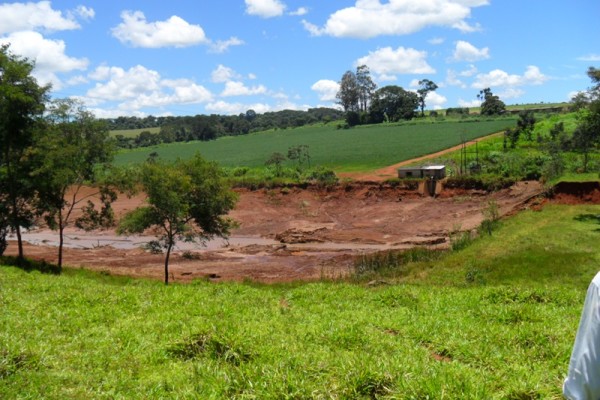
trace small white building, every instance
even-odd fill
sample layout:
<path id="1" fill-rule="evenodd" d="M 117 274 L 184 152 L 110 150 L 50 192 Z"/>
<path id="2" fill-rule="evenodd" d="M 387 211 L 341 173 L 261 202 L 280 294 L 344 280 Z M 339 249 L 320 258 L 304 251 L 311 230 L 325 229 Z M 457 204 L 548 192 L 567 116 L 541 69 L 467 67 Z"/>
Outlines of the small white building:
<path id="1" fill-rule="evenodd" d="M 438 180 L 445 178 L 446 174 L 446 169 L 445 165 L 433 165 L 429 166 L 413 167 L 398 168 L 398 178 L 432 178 Z"/>

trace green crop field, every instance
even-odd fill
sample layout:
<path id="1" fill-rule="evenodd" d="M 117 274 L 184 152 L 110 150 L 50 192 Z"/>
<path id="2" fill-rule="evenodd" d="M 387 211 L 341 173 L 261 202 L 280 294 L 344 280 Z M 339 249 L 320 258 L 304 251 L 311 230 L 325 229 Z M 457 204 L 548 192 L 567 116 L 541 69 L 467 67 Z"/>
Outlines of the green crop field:
<path id="1" fill-rule="evenodd" d="M 337 129 L 332 125 L 263 132 L 234 137 L 225 137 L 209 142 L 176 143 L 119 152 L 115 161 L 119 165 L 142 162 L 147 159 L 150 153 L 155 152 L 164 159 L 188 158 L 198 152 L 207 159 L 216 161 L 226 167 L 246 166 L 251 167 L 263 166 L 266 161 L 275 151 L 286 155 L 289 147 L 300 145 L 308 145 L 312 164 L 325 166 L 341 171 L 371 170 L 390 165 L 404 160 L 442 150 L 462 142 L 503 130 L 516 124 L 516 118 L 463 122 L 434 122 L 393 125 L 360 126 L 350 129 Z"/>
<path id="2" fill-rule="evenodd" d="M 166 287 L 159 282 L 114 277 L 78 270 L 66 270 L 58 277 L 9 267 L 0 267 L 0 398 L 97 399 L 112 398 L 142 399 L 167 398 L 192 399 L 374 398 L 411 399 L 559 399 L 587 286 L 599 267 L 600 253 L 597 248 L 600 206 L 547 206 L 541 211 L 526 211 L 505 221 L 493 235 L 476 239 L 470 246 L 432 261 L 409 264 L 402 274 L 376 279 L 377 285 L 355 282 L 318 282 L 267 286 L 248 283 L 211 283 L 204 281 Z"/>

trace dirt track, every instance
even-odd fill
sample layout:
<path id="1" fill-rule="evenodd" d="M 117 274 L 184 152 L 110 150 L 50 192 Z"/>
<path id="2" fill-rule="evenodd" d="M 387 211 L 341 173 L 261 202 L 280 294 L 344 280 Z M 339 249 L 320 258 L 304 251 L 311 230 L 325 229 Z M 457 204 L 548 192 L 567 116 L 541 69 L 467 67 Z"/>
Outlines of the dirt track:
<path id="1" fill-rule="evenodd" d="M 356 254 L 384 249 L 405 248 L 417 245 L 448 246 L 448 232 L 454 229 L 466 230 L 475 228 L 482 220 L 482 210 L 490 199 L 495 199 L 500 207 L 501 214 L 511 213 L 542 191 L 538 182 L 521 182 L 513 187 L 490 195 L 476 191 L 445 191 L 437 199 L 422 195 L 415 191 L 405 191 L 379 183 L 358 183 L 339 187 L 333 190 L 307 189 L 240 191 L 240 201 L 231 216 L 240 223 L 240 228 L 234 231 L 229 245 L 218 242 L 209 243 L 209 249 L 180 247 L 171 259 L 170 269 L 173 281 L 187 281 L 198 278 L 233 280 L 247 279 L 270 282 L 317 279 L 324 276 L 333 277 L 346 275 Z M 68 229 L 69 244 L 64 259 L 66 265 L 102 270 L 117 274 L 163 279 L 162 255 L 154 255 L 137 248 L 130 238 L 116 237 L 113 232 L 94 232 L 92 237 L 82 231 Z M 53 234 L 40 229 L 25 238 L 38 244 L 27 244 L 25 251 L 27 256 L 54 262 L 56 258 L 56 247 L 49 245 Z M 121 197 L 114 205 L 116 213 L 120 215 L 140 204 L 144 199 Z M 6 254 L 16 254 L 16 245 L 12 241 Z M 105 244 L 117 241 L 119 249 Z"/>

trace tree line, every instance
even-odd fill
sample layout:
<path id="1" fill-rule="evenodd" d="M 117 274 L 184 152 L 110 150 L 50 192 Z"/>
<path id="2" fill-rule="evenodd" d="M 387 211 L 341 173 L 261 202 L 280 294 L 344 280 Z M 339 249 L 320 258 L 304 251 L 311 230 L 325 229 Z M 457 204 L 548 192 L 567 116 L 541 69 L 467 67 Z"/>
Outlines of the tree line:
<path id="1" fill-rule="evenodd" d="M 409 120 L 417 116 L 418 108 L 424 116 L 425 100 L 427 95 L 438 88 L 437 84 L 427 79 L 419 80 L 419 88 L 416 92 L 408 91 L 398 85 L 390 85 L 378 88 L 371 77 L 369 68 L 365 65 L 359 65 L 355 71 L 347 70 L 339 82 L 339 89 L 336 95 L 339 105 L 344 109 L 347 125 L 352 126 L 362 124 L 375 124 L 385 122 L 396 122 L 400 120 Z"/>
<path id="2" fill-rule="evenodd" d="M 438 89 L 438 84 L 428 79 L 418 81 L 419 88 L 415 91 L 410 91 L 396 85 L 389 85 L 378 88 L 372 79 L 367 65 L 357 66 L 356 71 L 347 70 L 342 76 L 336 96 L 338 104 L 343 108 L 348 126 L 363 124 L 376 124 L 384 122 L 396 122 L 402 120 L 409 120 L 418 116 L 424 117 L 427 96 Z M 500 115 L 506 111 L 506 106 L 488 87 L 478 93 L 477 97 L 482 101 L 481 114 L 486 115 Z M 447 113 L 462 114 L 469 114 L 468 108 L 450 108 Z"/>
<path id="3" fill-rule="evenodd" d="M 288 110 L 258 114 L 252 109 L 238 115 L 231 116 L 219 115 L 204 115 L 173 117 L 157 117 L 149 116 L 144 118 L 132 117 L 121 117 L 104 120 L 110 130 L 119 130 L 160 128 L 160 132 L 143 131 L 135 137 L 127 137 L 123 135 L 116 135 L 117 146 L 121 148 L 148 147 L 162 143 L 183 142 L 195 140 L 213 140 L 219 137 L 243 135 L 252 132 L 273 129 L 284 129 L 303 126 L 318 123 L 327 123 L 338 120 L 343 119 L 344 115 L 342 111 L 336 109 L 323 107 L 319 108 L 312 108 L 306 111 Z"/>

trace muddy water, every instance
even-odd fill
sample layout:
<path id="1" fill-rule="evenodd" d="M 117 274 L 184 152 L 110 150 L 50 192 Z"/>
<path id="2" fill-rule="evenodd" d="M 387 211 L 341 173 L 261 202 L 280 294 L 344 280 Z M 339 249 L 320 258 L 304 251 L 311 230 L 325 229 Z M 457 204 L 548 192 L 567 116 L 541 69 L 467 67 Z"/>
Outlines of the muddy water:
<path id="1" fill-rule="evenodd" d="M 104 234 L 80 232 L 64 234 L 64 247 L 76 249 L 91 249 L 103 247 L 110 247 L 122 250 L 130 250 L 139 248 L 157 238 L 152 236 L 121 236 L 110 234 Z M 183 251 L 190 250 L 215 251 L 230 248 L 240 248 L 252 246 L 272 246 L 283 245 L 277 240 L 256 236 L 232 236 L 227 240 L 220 238 L 207 241 L 203 244 L 178 241 L 176 245 L 176 250 Z M 359 250 L 371 251 L 406 248 L 410 246 L 398 244 L 375 244 L 324 242 L 285 244 L 288 249 L 294 251 L 326 251 Z M 50 231 L 41 231 L 37 232 L 22 232 L 22 237 L 25 242 L 35 245 L 40 245 L 56 247 L 59 245 L 59 237 L 57 233 Z M 16 236 L 9 236 L 8 240 L 16 240 Z"/>

